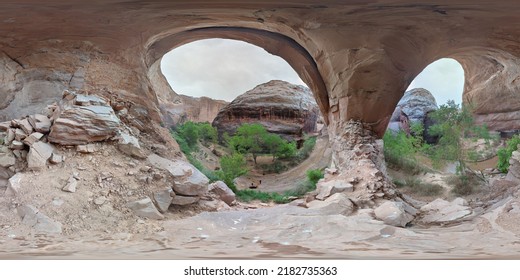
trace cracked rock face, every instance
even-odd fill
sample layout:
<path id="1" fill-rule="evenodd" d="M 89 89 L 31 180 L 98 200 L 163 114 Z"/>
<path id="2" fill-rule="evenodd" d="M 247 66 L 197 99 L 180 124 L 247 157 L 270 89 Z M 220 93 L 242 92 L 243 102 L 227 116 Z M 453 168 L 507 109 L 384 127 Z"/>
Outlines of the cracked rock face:
<path id="1" fill-rule="evenodd" d="M 289 141 L 298 140 L 303 137 L 303 133 L 314 133 L 317 129 L 317 123 L 319 116 L 319 109 L 309 89 L 305 87 L 291 84 L 287 82 L 275 80 L 259 85 L 253 89 L 239 96 L 219 112 L 212 125 L 216 127 L 220 136 L 226 133 L 233 135 L 238 127 L 245 123 L 258 123 L 263 125 L 268 132 L 277 134 Z"/>
<path id="2" fill-rule="evenodd" d="M 48 137 L 49 141 L 63 145 L 80 145 L 105 140 L 115 136 L 118 130 L 120 122 L 113 109 L 103 100 L 95 96 L 88 96 L 65 91 L 63 100 L 60 103 L 58 108 L 55 112 L 53 124 Z"/>

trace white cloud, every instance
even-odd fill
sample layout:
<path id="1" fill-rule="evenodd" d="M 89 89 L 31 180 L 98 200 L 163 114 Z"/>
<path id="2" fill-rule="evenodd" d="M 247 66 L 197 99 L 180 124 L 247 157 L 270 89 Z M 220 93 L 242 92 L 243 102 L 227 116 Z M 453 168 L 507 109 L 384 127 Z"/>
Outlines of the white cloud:
<path id="1" fill-rule="evenodd" d="M 456 60 L 448 58 L 444 58 L 436 61 L 427 66 L 413 81 L 410 85 L 408 89 L 419 88 L 424 88 L 430 91 L 436 99 L 438 105 L 444 104 L 449 100 L 454 100 L 457 104 L 461 104 L 464 84 L 464 72 L 462 67 Z"/>
<path id="2" fill-rule="evenodd" d="M 162 72 L 176 93 L 197 97 L 206 96 L 216 99 L 231 101 L 237 96 L 253 88 L 257 85 L 276 79 L 283 80 L 296 84 L 305 85 L 292 68 L 284 59 L 270 54 L 261 48 L 241 41 L 220 39 L 207 39 L 190 43 L 179 47 L 166 54 L 161 61 L 161 68 Z"/>

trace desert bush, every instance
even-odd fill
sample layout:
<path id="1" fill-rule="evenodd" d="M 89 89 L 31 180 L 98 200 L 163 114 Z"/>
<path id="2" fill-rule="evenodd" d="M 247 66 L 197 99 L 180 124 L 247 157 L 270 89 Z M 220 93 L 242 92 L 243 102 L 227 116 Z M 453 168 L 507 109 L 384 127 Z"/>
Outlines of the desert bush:
<path id="1" fill-rule="evenodd" d="M 415 157 L 421 146 L 420 139 L 408 135 L 403 131 L 396 132 L 388 131 L 384 135 L 383 139 L 384 145 L 384 153 L 386 162 L 392 167 L 412 173 L 416 173 L 422 171 L 417 160 Z"/>
<path id="2" fill-rule="evenodd" d="M 236 187 L 234 184 L 234 179 L 243 175 L 247 174 L 248 170 L 246 167 L 246 161 L 243 155 L 238 153 L 235 153 L 229 156 L 225 156 L 220 159 L 220 163 L 221 169 L 215 172 L 216 176 L 235 192 L 237 191 Z"/>
<path id="3" fill-rule="evenodd" d="M 424 196 L 435 196 L 439 195 L 443 193 L 444 189 L 443 187 L 437 184 L 427 183 L 423 182 L 419 179 L 415 178 L 411 177 L 413 178 L 408 178 L 403 181 L 405 182 L 398 181 L 400 185 L 401 189 L 403 187 L 407 187 L 412 193 Z"/>
<path id="4" fill-rule="evenodd" d="M 479 180 L 473 175 L 469 174 L 464 174 L 466 175 L 454 175 L 448 178 L 447 182 L 452 188 L 451 192 L 455 194 L 460 196 L 464 196 L 469 195 L 475 192 L 476 189 L 480 184 Z"/>
<path id="5" fill-rule="evenodd" d="M 324 175 L 322 171 L 318 169 L 311 169 L 313 170 L 309 170 L 306 172 L 307 180 L 313 184 L 316 185 L 318 181 L 324 177 Z"/>
<path id="6" fill-rule="evenodd" d="M 515 135 L 510 139 L 506 141 L 506 145 L 504 148 L 500 148 L 497 153 L 498 156 L 497 169 L 504 173 L 507 173 L 510 165 L 509 162 L 513 152 L 517 150 L 518 144 L 520 144 L 520 137 L 519 135 Z"/>
<path id="7" fill-rule="evenodd" d="M 290 201 L 288 197 L 282 194 L 277 193 L 263 192 L 254 190 L 246 189 L 244 190 L 238 190 L 236 193 L 237 198 L 241 201 L 248 202 L 255 200 L 258 200 L 265 203 L 268 202 L 272 201 L 278 204 L 288 203 Z"/>
<path id="8" fill-rule="evenodd" d="M 268 174 L 271 173 L 276 173 L 278 174 L 283 172 L 287 170 L 288 168 L 286 165 L 279 161 L 276 161 L 270 164 L 263 164 L 259 166 L 264 172 Z"/>
<path id="9" fill-rule="evenodd" d="M 304 142 L 302 146 L 298 151 L 296 157 L 299 161 L 301 161 L 308 158 L 312 152 L 313 148 L 314 149 L 317 139 L 317 137 L 313 136 L 315 137 L 308 137 Z"/>

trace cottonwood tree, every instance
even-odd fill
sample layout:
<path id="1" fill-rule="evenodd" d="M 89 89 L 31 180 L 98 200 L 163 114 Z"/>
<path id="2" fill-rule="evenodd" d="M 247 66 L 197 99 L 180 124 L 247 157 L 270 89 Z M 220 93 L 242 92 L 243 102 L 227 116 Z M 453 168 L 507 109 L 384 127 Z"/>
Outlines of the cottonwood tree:
<path id="1" fill-rule="evenodd" d="M 466 162 L 466 155 L 463 144 L 466 139 L 471 138 L 481 138 L 490 139 L 489 133 L 486 127 L 475 125 L 471 111 L 468 106 L 460 106 L 450 99 L 445 105 L 441 105 L 440 108 L 430 115 L 435 122 L 435 124 L 429 128 L 429 134 L 440 137 L 437 145 L 431 147 L 430 152 L 434 161 L 438 162 L 444 160 L 456 161 L 458 163 L 457 172 L 460 175 L 465 176 L 468 170 Z"/>

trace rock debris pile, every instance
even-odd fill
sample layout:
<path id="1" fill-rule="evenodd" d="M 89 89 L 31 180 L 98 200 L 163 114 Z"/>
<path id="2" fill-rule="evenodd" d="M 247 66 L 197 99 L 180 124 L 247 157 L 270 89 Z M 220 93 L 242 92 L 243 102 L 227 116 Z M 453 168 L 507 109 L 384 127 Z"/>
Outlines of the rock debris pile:
<path id="1" fill-rule="evenodd" d="M 66 90 L 58 103 L 48 106 L 44 113 L 0 123 L 0 198 L 3 206 L 7 207 L 0 219 L 19 225 L 26 230 L 50 234 L 68 233 L 102 227 L 108 227 L 104 230 L 127 231 L 137 231 L 148 230 L 142 219 L 150 221 L 164 219 L 172 208 L 185 207 L 214 211 L 227 209 L 235 203 L 234 193 L 221 181 L 210 185 L 208 178 L 190 164 L 180 159 L 170 159 L 156 154 L 168 149 L 157 144 L 149 149 L 142 147 L 137 134 L 119 118 L 120 111 L 114 111 L 109 102 L 98 96 L 74 92 Z"/>

